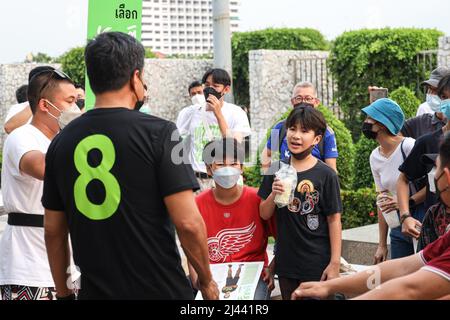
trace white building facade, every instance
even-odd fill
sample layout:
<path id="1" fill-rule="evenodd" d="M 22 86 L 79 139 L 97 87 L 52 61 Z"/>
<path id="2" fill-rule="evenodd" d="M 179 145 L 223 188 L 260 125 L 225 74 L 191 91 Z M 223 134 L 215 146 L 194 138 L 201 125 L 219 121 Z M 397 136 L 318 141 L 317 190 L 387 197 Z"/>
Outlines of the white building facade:
<path id="1" fill-rule="evenodd" d="M 213 30 L 212 7 L 212 0 L 143 0 L 142 25 L 142 42 L 144 46 L 149 48 L 154 52 L 159 52 L 168 55 L 183 55 L 192 56 L 197 55 L 212 54 L 213 50 Z M 238 31 L 239 25 L 239 12 L 240 0 L 230 0 L 231 33 Z"/>

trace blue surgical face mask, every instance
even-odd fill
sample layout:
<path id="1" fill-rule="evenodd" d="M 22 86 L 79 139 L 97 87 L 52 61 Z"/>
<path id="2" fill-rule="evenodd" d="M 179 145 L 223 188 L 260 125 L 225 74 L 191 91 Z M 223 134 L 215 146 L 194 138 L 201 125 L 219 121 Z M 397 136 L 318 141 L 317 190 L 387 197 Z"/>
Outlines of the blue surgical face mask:
<path id="1" fill-rule="evenodd" d="M 234 187 L 237 183 L 240 177 L 241 173 L 242 172 L 238 169 L 233 167 L 225 167 L 218 169 L 213 172 L 213 178 L 216 184 L 220 186 L 225 189 L 230 189 Z"/>
<path id="2" fill-rule="evenodd" d="M 437 95 L 427 94 L 426 99 L 427 104 L 429 105 L 433 112 L 440 112 L 441 99 Z"/>
<path id="3" fill-rule="evenodd" d="M 440 112 L 442 112 L 448 120 L 449 118 L 450 120 L 450 99 L 444 99 L 446 100 L 442 100 L 440 107 Z"/>

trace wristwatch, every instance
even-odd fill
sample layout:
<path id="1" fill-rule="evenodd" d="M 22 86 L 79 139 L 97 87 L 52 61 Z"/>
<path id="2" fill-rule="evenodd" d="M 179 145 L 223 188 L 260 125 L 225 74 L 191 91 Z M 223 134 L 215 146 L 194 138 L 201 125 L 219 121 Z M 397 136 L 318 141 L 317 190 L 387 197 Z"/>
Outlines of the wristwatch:
<path id="1" fill-rule="evenodd" d="M 412 217 L 410 213 L 408 212 L 404 213 L 403 213 L 400 218 L 400 223 L 403 224 L 403 223 L 407 218 Z"/>

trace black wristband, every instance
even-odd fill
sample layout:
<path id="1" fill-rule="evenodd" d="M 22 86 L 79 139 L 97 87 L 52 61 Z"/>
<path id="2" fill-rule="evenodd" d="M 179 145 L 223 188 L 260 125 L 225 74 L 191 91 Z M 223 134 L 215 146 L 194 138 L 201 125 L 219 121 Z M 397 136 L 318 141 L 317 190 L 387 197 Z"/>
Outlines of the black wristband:
<path id="1" fill-rule="evenodd" d="M 407 218 L 412 217 L 410 213 L 408 211 L 407 213 L 403 213 L 400 218 L 400 222 L 402 225 Z"/>
<path id="2" fill-rule="evenodd" d="M 74 293 L 73 293 L 69 295 L 64 297 L 60 297 L 56 296 L 56 299 L 61 301 L 65 301 L 76 300 L 76 297 Z"/>

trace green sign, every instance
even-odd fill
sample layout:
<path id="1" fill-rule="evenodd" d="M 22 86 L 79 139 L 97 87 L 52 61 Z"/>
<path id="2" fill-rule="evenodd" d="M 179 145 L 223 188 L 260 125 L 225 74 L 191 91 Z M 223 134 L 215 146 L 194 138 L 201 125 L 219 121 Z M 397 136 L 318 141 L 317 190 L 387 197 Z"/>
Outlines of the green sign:
<path id="1" fill-rule="evenodd" d="M 98 35 L 105 32 L 109 32 L 113 31 L 126 33 L 141 41 L 142 0 L 89 0 L 88 15 L 88 30 L 87 39 L 89 40 L 93 39 Z M 90 87 L 88 78 L 86 74 L 86 109 L 88 110 L 93 108 L 95 101 L 95 97 Z"/>

